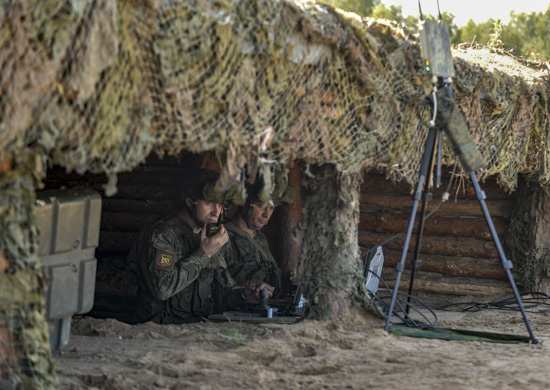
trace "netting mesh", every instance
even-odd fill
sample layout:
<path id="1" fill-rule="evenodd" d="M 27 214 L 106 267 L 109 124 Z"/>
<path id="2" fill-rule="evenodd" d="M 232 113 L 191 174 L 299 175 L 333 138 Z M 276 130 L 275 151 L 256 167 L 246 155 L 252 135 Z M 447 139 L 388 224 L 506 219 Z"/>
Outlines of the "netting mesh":
<path id="1" fill-rule="evenodd" d="M 105 172 L 111 179 L 106 188 L 108 196 L 116 190 L 116 173 L 133 169 L 152 152 L 174 155 L 183 152 L 217 151 L 222 163 L 224 186 L 244 176 L 262 173 L 267 184 L 272 176 L 282 177 L 295 159 L 310 164 L 333 164 L 342 175 L 358 173 L 363 169 L 383 168 L 396 179 L 416 181 L 431 108 L 423 104 L 430 82 L 423 72 L 417 40 L 392 23 L 358 18 L 310 1 L 251 0 L 203 1 L 74 0 L 0 1 L 0 185 L 8 189 L 13 177 L 30 175 L 21 188 L 30 191 L 40 187 L 47 163 L 54 163 L 79 172 Z M 486 160 L 480 176 L 497 175 L 504 186 L 514 190 L 518 172 L 528 173 L 530 179 L 544 185 L 549 182 L 548 97 L 547 69 L 544 64 L 525 63 L 507 55 L 465 48 L 454 50 L 457 77 L 454 83 L 460 108 Z M 9 271 L 34 269 L 30 259 L 1 247 L 9 267 L 0 277 L 3 287 Z M 1 203 L 0 217 L 7 218 L 11 209 L 32 211 L 32 196 L 26 204 Z M 7 290 L 1 290 L 0 301 L 4 318 L 10 318 Z M 449 145 L 445 145 L 445 161 L 449 163 L 455 158 Z M 22 248 L 28 248 L 29 242 L 16 237 Z M 14 366 L 7 360 L 0 371 L 4 379 L 4 368 Z M 5 228 L 0 235 L 8 238 Z M 0 333 L 7 327 L 1 322 Z"/>
<path id="2" fill-rule="evenodd" d="M 421 134 L 419 114 L 415 104 L 422 96 L 422 90 L 415 87 L 411 67 L 401 49 L 413 50 L 407 40 L 400 41 L 390 34 L 384 35 L 389 45 L 376 44 L 376 34 L 383 36 L 382 30 L 370 35 L 368 29 L 381 29 L 376 23 L 361 25 L 346 24 L 339 14 L 311 2 L 291 3 L 272 1 L 240 2 L 223 6 L 218 3 L 177 3 L 160 15 L 159 34 L 153 41 L 158 76 L 154 95 L 159 97 L 156 111 L 158 120 L 154 126 L 162 150 L 173 153 L 183 149 L 198 151 L 217 149 L 225 153 L 225 168 L 231 172 L 243 170 L 255 171 L 259 165 L 273 164 L 284 168 L 297 158 L 312 163 L 334 163 L 341 172 L 356 172 L 363 166 L 376 164 L 399 134 L 403 117 L 410 119 L 409 126 Z M 362 52 L 362 44 L 374 41 L 368 53 Z M 397 58 L 383 63 L 381 59 L 392 55 Z M 366 34 L 359 38 L 355 29 L 360 29 Z"/>
<path id="3" fill-rule="evenodd" d="M 543 64 L 526 63 L 508 55 L 495 56 L 487 50 L 455 50 L 454 55 L 457 68 L 457 95 L 461 110 L 473 136 L 488 163 L 482 172 L 484 176 L 497 174 L 502 184 L 513 190 L 516 186 L 518 173 L 525 173 L 534 181 L 546 186 L 550 180 L 548 160 L 549 147 L 548 116 L 548 104 L 549 86 L 547 82 L 548 68 Z"/>
<path id="4" fill-rule="evenodd" d="M 36 233 L 33 207 L 35 195 L 34 190 L 34 179 L 31 173 L 18 172 L 14 175 L 3 175 L 0 185 L 0 335 L 0 389 L 25 389 L 56 388 L 55 365 L 51 357 L 48 335 L 49 335 L 45 314 L 44 288 L 48 282 L 43 278 L 36 252 Z"/>
<path id="5" fill-rule="evenodd" d="M 114 178 L 110 190 L 114 192 L 115 173 L 132 169 L 153 150 L 160 153 L 219 151 L 228 182 L 246 171 L 254 176 L 258 169 L 268 172 L 283 171 L 297 158 L 308 163 L 333 163 L 343 174 L 381 166 L 396 178 L 414 182 L 423 146 L 430 107 L 423 104 L 430 80 L 423 74 L 417 41 L 389 22 L 358 18 L 309 1 L 227 1 L 115 2 L 106 0 L 86 3 L 76 1 L 12 2 L 2 5 L 2 27 L 0 120 L 2 145 L 40 145 L 53 162 L 79 172 L 105 172 Z M 503 184 L 513 190 L 518 172 L 530 172 L 540 183 L 548 182 L 547 151 L 547 89 L 543 69 L 510 57 L 481 50 L 459 49 L 454 51 L 457 70 L 455 86 L 461 109 L 487 162 L 482 175 L 498 174 Z M 447 161 L 453 161 L 453 153 L 446 147 Z"/>

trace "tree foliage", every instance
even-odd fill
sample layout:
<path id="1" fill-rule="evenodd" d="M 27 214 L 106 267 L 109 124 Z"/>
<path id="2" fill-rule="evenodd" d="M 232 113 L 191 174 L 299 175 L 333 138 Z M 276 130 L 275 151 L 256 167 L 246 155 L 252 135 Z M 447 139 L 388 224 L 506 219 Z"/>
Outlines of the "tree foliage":
<path id="1" fill-rule="evenodd" d="M 503 27 L 502 35 L 501 39 L 504 43 L 505 47 L 515 49 L 518 55 L 527 56 L 539 56 L 543 59 L 550 59 L 550 26 L 550 7 L 544 12 L 533 12 L 529 14 L 523 13 L 517 14 L 512 12 L 510 23 Z"/>
<path id="2" fill-rule="evenodd" d="M 370 16 L 376 6 L 380 4 L 380 0 L 320 0 L 321 2 L 346 11 L 355 13 L 360 16 Z"/>
<path id="3" fill-rule="evenodd" d="M 396 21 L 404 26 L 412 34 L 417 34 L 419 27 L 419 17 L 411 15 L 405 18 L 403 15 L 401 6 L 392 5 L 388 7 L 382 3 L 376 7 L 370 16 L 377 18 L 381 18 Z M 442 12 L 442 21 L 448 26 L 450 36 L 453 37 L 457 31 L 457 26 L 453 23 L 454 15 L 448 12 Z M 423 14 L 424 20 L 429 21 L 438 21 L 440 18 L 429 14 Z"/>
<path id="4" fill-rule="evenodd" d="M 495 42 L 499 41 L 498 48 L 512 51 L 516 54 L 530 59 L 550 60 L 550 7 L 546 11 L 527 13 L 510 12 L 510 20 L 508 24 L 503 24 L 498 20 L 490 18 L 486 21 L 476 24 L 471 18 L 465 26 L 458 27 L 454 21 L 455 16 L 447 11 L 442 13 L 443 22 L 448 26 L 451 43 L 455 44 L 466 43 L 478 45 L 495 47 Z M 356 13 L 361 16 L 367 16 L 392 20 L 401 24 L 412 34 L 418 34 L 419 20 L 417 16 L 404 16 L 400 5 L 392 5 L 388 6 L 381 4 L 379 0 L 321 0 L 326 3 L 347 11 Z M 424 20 L 435 21 L 440 18 L 424 13 Z"/>
<path id="5" fill-rule="evenodd" d="M 451 42 L 455 44 L 465 42 L 493 46 L 496 39 L 500 40 L 499 45 L 504 49 L 511 50 L 519 56 L 523 56 L 529 59 L 540 59 L 542 60 L 550 58 L 550 40 L 547 39 L 550 35 L 550 6 L 545 12 L 519 13 L 511 12 L 509 24 L 500 24 L 500 20 L 489 19 L 488 21 L 477 24 L 470 19 L 467 25 L 458 29 L 458 36 Z"/>

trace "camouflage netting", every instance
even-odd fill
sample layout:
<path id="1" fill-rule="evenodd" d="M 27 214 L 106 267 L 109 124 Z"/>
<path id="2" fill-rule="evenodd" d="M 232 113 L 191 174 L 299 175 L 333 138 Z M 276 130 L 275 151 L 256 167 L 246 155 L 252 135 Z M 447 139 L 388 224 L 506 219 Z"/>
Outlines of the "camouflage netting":
<path id="1" fill-rule="evenodd" d="M 112 179 L 108 190 L 115 191 L 116 173 L 133 169 L 152 151 L 172 155 L 184 151 L 199 152 L 216 150 L 221 156 L 227 185 L 246 170 L 249 174 L 283 172 L 297 159 L 310 163 L 332 163 L 344 174 L 376 167 L 386 168 L 394 177 L 414 183 L 423 146 L 430 107 L 420 105 L 430 84 L 422 69 L 417 41 L 393 24 L 344 14 L 309 1 L 182 1 L 163 6 L 161 2 L 104 1 L 88 2 L 75 1 L 7 2 L 1 6 L 1 51 L 0 144 L 4 151 L 22 146 L 40 148 L 57 164 L 78 172 L 106 172 Z M 547 68 L 521 62 L 512 57 L 483 50 L 459 49 L 454 51 L 457 74 L 455 84 L 459 105 L 488 163 L 481 176 L 497 174 L 504 186 L 514 189 L 518 172 L 529 172 L 532 179 L 545 185 L 550 179 L 547 160 Z M 455 158 L 447 147 L 447 161 Z"/>
<path id="2" fill-rule="evenodd" d="M 393 24 L 344 14 L 310 1 L 250 0 L 232 1 L 78 0 L 4 1 L 0 2 L 0 187 L 9 188 L 15 175 L 29 178 L 23 188 L 31 192 L 39 188 L 48 164 L 57 164 L 77 172 L 105 172 L 110 179 L 105 189 L 108 196 L 116 191 L 116 173 L 132 170 L 152 152 L 173 155 L 183 152 L 217 151 L 223 167 L 222 186 L 261 173 L 268 184 L 280 181 L 294 161 L 301 160 L 308 164 L 332 164 L 343 178 L 365 169 L 384 168 L 393 178 L 416 181 L 431 107 L 419 104 L 425 100 L 429 83 L 422 70 L 418 41 Z M 479 173 L 480 177 L 497 174 L 502 184 L 513 191 L 520 171 L 543 186 L 550 182 L 548 132 L 548 68 L 483 50 L 455 49 L 457 102 L 488 164 Z M 34 259 L 1 247 L 9 266 L 0 276 L 3 286 L 8 273 L 37 268 Z M 30 229 L 26 215 L 32 207 L 32 195 L 25 202 L 0 204 L 0 218 L 20 218 L 20 225 Z M 27 251 L 32 242 L 17 236 L 18 244 Z M 445 160 L 450 163 L 454 157 L 447 144 Z M 6 294 L 0 295 L 1 309 L 6 311 Z M 5 243 L 9 235 L 3 225 L 0 235 Z M 16 312 L 29 312 L 22 306 Z M 8 326 L 2 321 L 0 331 Z"/>
<path id="3" fill-rule="evenodd" d="M 34 154 L 28 155 L 22 153 L 13 158 L 18 167 L 2 174 L 0 184 L 0 389 L 23 389 L 56 388 L 58 384 L 55 374 L 55 365 L 51 358 L 48 327 L 45 316 L 44 288 L 48 282 L 43 278 L 37 255 L 37 250 L 34 208 L 35 188 L 38 182 L 33 174 L 35 169 L 40 169 L 42 156 Z"/>

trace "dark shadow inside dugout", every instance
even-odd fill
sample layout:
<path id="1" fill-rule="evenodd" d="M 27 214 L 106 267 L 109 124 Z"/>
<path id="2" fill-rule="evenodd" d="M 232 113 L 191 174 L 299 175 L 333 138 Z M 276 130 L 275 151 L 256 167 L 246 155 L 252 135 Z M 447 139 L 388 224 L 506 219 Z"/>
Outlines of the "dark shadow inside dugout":
<path id="1" fill-rule="evenodd" d="M 126 257 L 141 228 L 177 210 L 180 183 L 185 180 L 186 173 L 201 166 L 216 167 L 216 158 L 211 154 L 185 154 L 181 156 L 160 158 L 153 153 L 140 165 L 130 172 L 118 174 L 117 194 L 110 197 L 105 196 L 104 186 L 108 180 L 104 174 L 88 174 L 67 173 L 64 168 L 54 166 L 48 171 L 44 190 L 88 186 L 102 195 L 101 227 L 98 246 L 96 251 L 97 265 L 94 306 L 88 314 L 98 318 L 114 318 L 127 322 L 134 307 L 137 287 L 125 264 Z M 415 281 L 415 294 L 422 296 L 496 295 L 508 292 L 508 285 L 475 196 L 468 188 L 460 188 L 455 185 L 452 189 L 452 199 L 439 209 L 426 223 L 421 251 L 422 264 Z M 411 186 L 405 183 L 393 183 L 381 172 L 369 172 L 364 175 L 360 198 L 360 217 L 358 229 L 358 243 L 362 250 L 377 245 L 405 229 L 410 216 Z M 289 247 L 289 232 L 292 228 L 283 206 L 279 206 L 264 231 L 270 243 L 271 251 L 285 273 L 295 269 L 298 254 Z M 517 194 L 510 194 L 500 187 L 493 177 L 481 183 L 488 196 L 487 203 L 500 235 L 506 231 Z M 386 243 L 383 277 L 391 286 L 395 275 L 395 267 L 401 255 L 402 237 Z M 436 205 L 443 189 L 435 189 L 430 209 Z M 407 260 L 402 289 L 408 287 L 407 272 L 411 264 Z M 409 253 L 414 252 L 414 241 L 409 248 Z M 292 169 L 300 170 L 299 163 Z"/>

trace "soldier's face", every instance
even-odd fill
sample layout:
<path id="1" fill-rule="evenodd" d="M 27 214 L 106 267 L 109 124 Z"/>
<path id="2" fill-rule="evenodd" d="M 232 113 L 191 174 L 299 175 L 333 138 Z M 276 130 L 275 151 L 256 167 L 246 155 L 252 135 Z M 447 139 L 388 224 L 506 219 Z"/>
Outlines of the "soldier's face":
<path id="1" fill-rule="evenodd" d="M 254 229 L 260 229 L 264 227 L 268 223 L 270 218 L 272 215 L 275 208 L 273 205 L 268 204 L 261 202 L 256 202 L 252 204 L 251 203 L 250 208 L 249 225 Z"/>
<path id="2" fill-rule="evenodd" d="M 217 223 L 218 219 L 223 208 L 221 204 L 200 199 L 196 201 L 197 220 L 202 224 L 205 223 Z"/>

